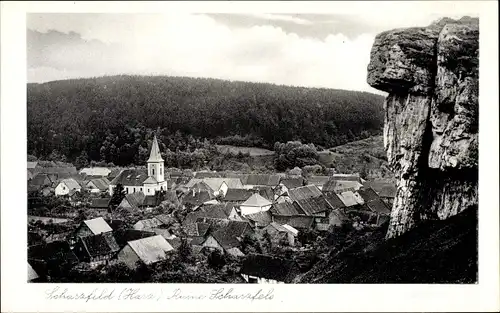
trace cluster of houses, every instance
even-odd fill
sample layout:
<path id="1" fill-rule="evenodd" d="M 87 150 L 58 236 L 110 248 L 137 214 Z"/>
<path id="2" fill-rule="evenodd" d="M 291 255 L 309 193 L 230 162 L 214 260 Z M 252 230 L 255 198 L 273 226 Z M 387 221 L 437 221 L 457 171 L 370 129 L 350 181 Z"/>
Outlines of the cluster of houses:
<path id="1" fill-rule="evenodd" d="M 29 274 L 37 279 L 47 274 L 47 267 L 58 262 L 86 263 L 91 266 L 121 262 L 133 269 L 139 260 L 149 265 L 159 261 L 181 246 L 181 238 L 185 238 L 194 253 L 217 250 L 221 253 L 244 258 L 240 276 L 248 283 L 288 283 L 297 274 L 297 268 L 293 261 L 270 255 L 256 254 L 245 255 L 243 247 L 246 238 L 269 238 L 272 244 L 296 247 L 300 232 L 333 230 L 337 227 L 349 222 L 356 226 L 379 226 L 389 218 L 392 202 L 396 192 L 395 186 L 389 183 L 364 181 L 358 175 L 344 174 L 305 177 L 280 174 L 250 174 L 226 172 L 206 172 L 190 173 L 165 170 L 155 137 L 146 169 L 123 169 L 118 172 L 103 168 L 82 169 L 79 173 L 72 169 L 51 174 L 34 164 L 28 164 L 28 172 L 34 170 L 27 186 L 45 186 L 40 180 L 47 178 L 49 182 L 56 181 L 52 186 L 56 195 L 68 196 L 85 188 L 91 192 L 102 195 L 93 199 L 89 209 L 103 210 L 102 216 L 85 221 L 63 239 L 28 246 Z M 118 185 L 122 186 L 126 195 L 116 209 L 139 215 L 158 206 L 164 201 L 176 201 L 181 204 L 185 214 L 183 219 L 167 214 L 159 214 L 147 219 L 139 220 L 132 225 L 109 217 L 111 197 Z M 80 182 L 75 175 L 85 176 Z"/>

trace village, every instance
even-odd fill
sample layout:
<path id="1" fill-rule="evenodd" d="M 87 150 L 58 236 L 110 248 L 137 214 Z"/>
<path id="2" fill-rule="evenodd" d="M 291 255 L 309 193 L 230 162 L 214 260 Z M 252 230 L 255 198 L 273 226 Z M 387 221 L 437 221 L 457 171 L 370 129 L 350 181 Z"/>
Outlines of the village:
<path id="1" fill-rule="evenodd" d="M 66 282 L 88 280 L 128 281 L 133 275 L 138 281 L 155 282 L 290 283 L 328 254 L 329 247 L 322 247 L 321 242 L 337 233 L 378 228 L 388 221 L 396 191 L 395 185 L 389 182 L 363 179 L 359 174 L 341 174 L 302 176 L 300 172 L 291 170 L 284 173 L 261 174 L 226 171 L 197 171 L 165 168 L 158 142 L 155 135 L 145 167 L 125 168 L 91 167 L 78 169 L 70 163 L 43 161 L 28 162 L 28 262 L 29 282 Z"/>

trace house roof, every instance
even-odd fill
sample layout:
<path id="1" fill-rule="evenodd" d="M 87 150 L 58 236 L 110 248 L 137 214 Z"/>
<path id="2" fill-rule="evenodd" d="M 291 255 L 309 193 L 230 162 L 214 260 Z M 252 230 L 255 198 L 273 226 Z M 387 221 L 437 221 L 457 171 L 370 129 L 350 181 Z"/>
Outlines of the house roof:
<path id="1" fill-rule="evenodd" d="M 256 227 L 264 227 L 272 223 L 272 217 L 269 211 L 265 211 L 261 212 L 245 215 L 245 218 L 254 222 Z"/>
<path id="2" fill-rule="evenodd" d="M 112 229 L 101 216 L 97 218 L 92 219 L 88 220 L 85 220 L 84 223 L 91 231 L 94 235 L 96 235 L 104 232 L 108 232 L 112 231 Z"/>
<path id="3" fill-rule="evenodd" d="M 336 173 L 338 174 L 332 174 L 330 177 L 330 179 L 334 180 L 351 181 L 356 181 L 360 183 L 362 183 L 362 181 L 359 173 L 351 174 L 340 174 Z"/>
<path id="4" fill-rule="evenodd" d="M 368 181 L 364 183 L 365 188 L 366 187 L 370 187 L 377 192 L 380 197 L 389 198 L 395 198 L 397 189 L 395 184 L 390 182 L 380 181 Z"/>
<path id="5" fill-rule="evenodd" d="M 27 167 L 28 169 L 32 169 L 37 167 L 38 163 L 37 161 L 31 162 L 28 161 L 27 163 Z"/>
<path id="6" fill-rule="evenodd" d="M 116 219 L 105 219 L 105 220 L 112 229 L 115 230 L 129 228 L 129 227 L 125 221 L 124 220 Z"/>
<path id="7" fill-rule="evenodd" d="M 270 210 L 272 214 L 291 216 L 296 215 L 305 215 L 305 213 L 296 202 L 292 202 L 284 201 L 286 202 L 272 204 L 273 205 Z"/>
<path id="8" fill-rule="evenodd" d="M 270 186 L 276 186 L 278 185 L 280 180 L 280 176 L 279 175 L 271 174 L 249 174 L 244 176 L 246 177 L 240 181 L 246 185 L 251 185 Z"/>
<path id="9" fill-rule="evenodd" d="M 335 180 L 331 179 L 326 183 L 324 184 L 322 190 L 323 192 L 330 191 L 338 192 L 339 191 L 344 191 L 349 189 L 356 190 L 360 189 L 363 185 L 358 181 L 339 180 Z"/>
<path id="10" fill-rule="evenodd" d="M 274 192 L 271 186 L 256 186 L 253 188 L 254 192 L 255 192 L 259 193 L 261 196 L 268 200 L 272 202 L 274 199 Z"/>
<path id="11" fill-rule="evenodd" d="M 156 234 L 156 235 L 160 235 L 164 237 L 165 239 L 169 239 L 176 236 L 174 236 L 167 230 L 169 229 L 162 228 L 153 228 L 150 230 Z"/>
<path id="12" fill-rule="evenodd" d="M 151 149 L 149 159 L 148 158 L 147 162 L 163 162 L 164 160 L 162 159 L 158 143 L 156 135 L 154 135 L 154 136 Z"/>
<path id="13" fill-rule="evenodd" d="M 333 209 L 329 202 L 326 199 L 319 189 L 314 185 L 309 185 L 301 187 L 295 188 L 288 191 L 289 196 L 292 200 L 297 202 L 301 209 L 308 215 L 312 215 L 316 213 L 327 211 Z"/>
<path id="14" fill-rule="evenodd" d="M 247 222 L 229 221 L 227 226 L 220 228 L 212 233 L 212 235 L 217 242 L 226 250 L 231 249 L 229 248 L 239 247 L 240 243 L 240 239 L 243 237 L 246 232 L 250 231 L 251 227 Z"/>
<path id="15" fill-rule="evenodd" d="M 126 194 L 124 199 L 126 199 L 129 203 L 130 205 L 135 206 L 139 206 L 143 205 L 145 198 L 145 196 L 143 192 L 139 191 L 140 192 L 137 192 Z"/>
<path id="16" fill-rule="evenodd" d="M 105 178 L 98 178 L 94 179 L 92 179 L 87 183 L 87 187 L 91 182 L 97 189 L 106 191 L 109 187 L 109 183 L 111 182 Z"/>
<path id="17" fill-rule="evenodd" d="M 282 225 L 287 224 L 297 229 L 311 229 L 314 223 L 314 217 L 312 216 L 291 216 L 273 215 L 273 221 L 274 221 Z"/>
<path id="18" fill-rule="evenodd" d="M 291 282 L 297 273 L 298 267 L 294 260 L 285 259 L 269 255 L 257 254 L 250 254 L 244 259 L 242 266 L 241 273 L 244 274 L 257 277 L 275 280 L 283 282 Z"/>
<path id="19" fill-rule="evenodd" d="M 220 203 L 210 204 L 204 203 L 202 207 L 206 212 L 213 210 L 220 210 L 224 213 L 226 218 L 228 218 L 229 217 L 232 210 L 237 204 L 238 203 L 232 202 L 228 202 L 224 203 Z M 219 215 L 217 216 L 221 216 L 223 215 Z"/>
<path id="20" fill-rule="evenodd" d="M 172 246 L 163 236 L 159 235 L 148 237 L 137 240 L 129 241 L 128 244 L 132 249 L 136 253 L 140 260 L 147 264 L 155 263 L 155 262 L 159 261 L 165 257 L 167 252 L 174 250 Z"/>
<path id="21" fill-rule="evenodd" d="M 243 189 L 243 184 L 242 184 L 240 179 L 238 178 L 204 178 L 203 181 L 205 183 L 214 191 L 218 191 L 224 182 L 228 186 L 228 190 L 230 188 L 235 189 L 240 188 L 238 189 Z"/>
<path id="22" fill-rule="evenodd" d="M 200 223 L 197 222 L 186 225 L 184 228 L 184 230 L 189 237 L 197 237 L 199 236 L 204 237 L 207 233 L 210 227 L 210 224 L 206 223 Z"/>
<path id="23" fill-rule="evenodd" d="M 164 224 L 161 221 L 155 218 L 149 218 L 151 219 L 146 219 L 140 220 L 133 225 L 133 228 L 136 229 L 152 229 Z"/>
<path id="24" fill-rule="evenodd" d="M 233 256 L 237 257 L 241 257 L 245 256 L 243 252 L 238 248 L 236 247 L 232 247 L 234 248 L 230 248 L 226 250 L 227 253 Z"/>
<path id="25" fill-rule="evenodd" d="M 99 233 L 101 234 L 91 236 L 81 237 L 80 239 L 87 252 L 90 257 L 94 257 L 98 256 L 105 255 L 117 252 L 120 248 L 114 237 L 112 233 Z"/>
<path id="26" fill-rule="evenodd" d="M 154 217 L 160 221 L 165 225 L 168 225 L 176 223 L 178 221 L 175 218 L 166 214 L 161 214 L 154 216 Z"/>
<path id="27" fill-rule="evenodd" d="M 329 192 L 323 192 L 327 200 L 331 205 L 334 208 L 344 208 L 345 206 L 341 199 L 339 197 L 335 192 L 331 192 L 331 191 Z"/>
<path id="28" fill-rule="evenodd" d="M 148 178 L 147 171 L 142 169 L 125 169 L 120 172 L 110 183 L 110 185 L 116 185 L 120 184 L 124 186 L 143 186 L 144 181 Z"/>
<path id="29" fill-rule="evenodd" d="M 242 189 L 228 189 L 226 194 L 224 198 L 224 201 L 228 201 L 243 202 L 249 198 L 253 193 L 253 191 L 252 190 Z"/>
<path id="30" fill-rule="evenodd" d="M 30 185 L 35 186 L 42 186 L 53 183 L 47 174 L 41 174 L 39 173 L 34 176 L 29 183 Z"/>
<path id="31" fill-rule="evenodd" d="M 131 229 L 121 229 L 113 232 L 116 241 L 120 248 L 122 248 L 127 245 L 128 242 L 148 237 L 154 236 L 156 235 L 155 233 L 151 231 L 147 231 Z"/>
<path id="32" fill-rule="evenodd" d="M 307 183 L 310 185 L 313 185 L 320 186 L 324 185 L 330 178 L 329 176 L 311 176 L 307 179 Z"/>
<path id="33" fill-rule="evenodd" d="M 29 263 L 27 263 L 28 265 L 28 281 L 31 281 L 35 279 L 39 278 L 39 276 Z"/>
<path id="34" fill-rule="evenodd" d="M 185 225 L 193 223 L 199 218 L 209 218 L 226 219 L 229 217 L 228 216 L 225 212 L 220 206 L 216 205 L 211 205 L 206 207 L 202 207 L 198 210 L 197 211 L 188 213 L 183 222 L 183 225 Z"/>
<path id="35" fill-rule="evenodd" d="M 304 179 L 303 177 L 299 177 L 297 178 L 285 178 L 281 179 L 281 184 L 282 184 L 289 189 L 291 189 L 303 186 L 304 184 Z"/>
<path id="36" fill-rule="evenodd" d="M 91 206 L 93 208 L 108 208 L 111 199 L 109 198 L 94 198 L 96 199 L 92 199 Z"/>
<path id="37" fill-rule="evenodd" d="M 292 233 L 288 228 L 282 227 L 284 226 L 276 222 L 273 222 L 269 224 L 268 227 L 272 227 L 278 231 L 279 232 Z"/>
<path id="38" fill-rule="evenodd" d="M 249 197 L 246 201 L 241 204 L 241 206 L 245 206 L 260 207 L 268 206 L 272 204 L 270 201 L 263 197 L 259 194 L 257 193 L 255 193 Z"/>
<path id="39" fill-rule="evenodd" d="M 55 261 L 77 263 L 78 259 L 71 249 L 67 241 L 51 241 L 53 242 L 36 245 L 28 246 L 28 260 L 34 260 Z"/>
<path id="40" fill-rule="evenodd" d="M 178 249 L 181 245 L 181 239 L 176 237 L 175 238 L 167 239 L 167 241 L 174 249 Z"/>
<path id="41" fill-rule="evenodd" d="M 109 174 L 111 173 L 111 169 L 104 167 L 88 167 L 80 170 L 79 174 L 84 174 L 88 176 L 101 176 L 105 177 Z"/>
<path id="42" fill-rule="evenodd" d="M 208 201 L 212 198 L 210 193 L 207 191 L 198 191 L 192 190 L 187 192 L 181 200 L 181 203 L 185 205 L 189 205 L 196 206 L 200 205 L 207 201 Z"/>
<path id="43" fill-rule="evenodd" d="M 290 232 L 295 236 L 297 236 L 299 232 L 297 229 L 287 224 L 281 225 L 284 226 L 282 227 L 288 230 Z"/>
<path id="44" fill-rule="evenodd" d="M 345 191 L 337 195 L 342 202 L 343 202 L 346 207 L 349 207 L 364 203 L 363 199 L 361 197 L 357 192 L 349 191 Z"/>
<path id="45" fill-rule="evenodd" d="M 368 202 L 374 200 L 380 199 L 380 196 L 370 187 L 366 188 L 363 188 L 357 191 L 359 195 L 363 198 L 364 202 Z"/>
<path id="46" fill-rule="evenodd" d="M 391 209 L 389 207 L 384 201 L 379 198 L 374 200 L 373 200 L 366 203 L 367 207 L 372 211 L 381 214 L 389 215 L 391 213 Z"/>
<path id="47" fill-rule="evenodd" d="M 77 189 L 81 189 L 81 187 L 79 183 L 74 179 L 72 178 L 67 178 L 69 179 L 64 179 L 59 183 L 62 183 L 66 185 L 70 190 Z"/>

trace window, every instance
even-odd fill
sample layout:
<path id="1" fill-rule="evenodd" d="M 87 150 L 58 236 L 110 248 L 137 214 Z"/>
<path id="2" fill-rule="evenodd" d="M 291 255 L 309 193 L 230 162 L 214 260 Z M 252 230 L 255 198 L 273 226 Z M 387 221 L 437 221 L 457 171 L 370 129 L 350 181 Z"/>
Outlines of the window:
<path id="1" fill-rule="evenodd" d="M 150 189 L 148 187 L 148 193 L 150 193 Z"/>
<path id="2" fill-rule="evenodd" d="M 258 279 L 255 277 L 253 277 L 249 276 L 248 281 L 248 283 L 254 283 L 254 284 L 258 283 Z"/>
<path id="3" fill-rule="evenodd" d="M 136 191 L 135 186 L 133 189 L 134 194 Z"/>
<path id="4" fill-rule="evenodd" d="M 155 174 L 154 168 L 152 167 L 151 171 L 152 169 L 152 176 L 156 175 Z"/>
<path id="5" fill-rule="evenodd" d="M 162 175 L 162 168 L 160 166 L 160 175 Z"/>
<path id="6" fill-rule="evenodd" d="M 142 192 L 143 191 L 141 186 L 140 191 Z"/>

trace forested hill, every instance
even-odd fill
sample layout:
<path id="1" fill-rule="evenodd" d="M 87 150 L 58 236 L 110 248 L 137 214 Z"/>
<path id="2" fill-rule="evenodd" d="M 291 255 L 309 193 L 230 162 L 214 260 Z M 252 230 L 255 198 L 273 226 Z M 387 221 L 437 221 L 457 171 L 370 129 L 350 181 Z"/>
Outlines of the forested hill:
<path id="1" fill-rule="evenodd" d="M 130 134 L 130 129 L 161 130 L 161 134 L 173 134 L 179 131 L 183 135 L 191 135 L 196 138 L 216 139 L 220 143 L 253 145 L 272 148 L 275 142 L 294 140 L 329 147 L 381 133 L 383 125 L 383 97 L 371 93 L 340 90 L 281 86 L 262 83 L 234 82 L 214 79 L 156 76 L 123 76 L 77 79 L 58 81 L 41 84 L 28 84 L 27 97 L 28 153 L 41 157 L 47 156 L 55 149 L 70 160 L 80 155 L 83 150 L 87 152 L 90 160 L 100 160 L 102 146 L 106 140 L 117 149 L 126 144 L 133 145 L 136 136 Z"/>

